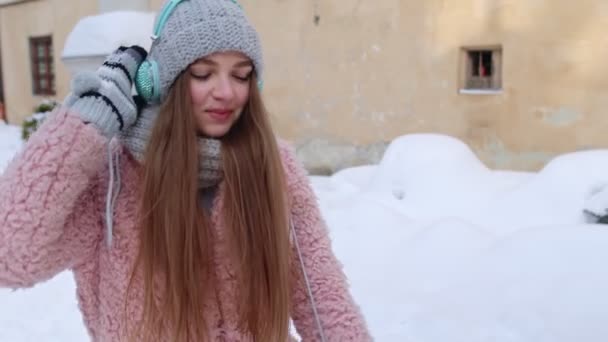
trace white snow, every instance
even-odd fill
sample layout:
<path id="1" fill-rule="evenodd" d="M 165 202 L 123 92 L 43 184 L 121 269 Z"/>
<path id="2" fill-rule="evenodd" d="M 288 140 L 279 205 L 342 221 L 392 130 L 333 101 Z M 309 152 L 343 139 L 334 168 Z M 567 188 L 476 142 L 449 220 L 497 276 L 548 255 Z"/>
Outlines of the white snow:
<path id="1" fill-rule="evenodd" d="M 587 223 L 591 218 L 583 210 L 604 212 L 607 206 L 608 150 L 580 152 L 558 156 L 537 173 L 531 173 L 488 169 L 460 140 L 442 135 L 414 134 L 396 139 L 389 147 L 380 163 L 341 171 L 329 177 L 311 176 L 311 180 L 334 243 L 334 251 L 344 265 L 354 297 L 361 307 L 376 340 L 393 342 L 571 342 L 575 341 L 598 342 L 608 340 L 608 273 L 605 266 L 608 259 L 608 226 Z M 0 341 L 84 341 L 87 337 L 76 303 L 71 273 L 66 272 L 32 289 L 18 291 L 0 290 Z M 19 146 L 17 129 L 0 125 L 0 161 L 9 160 Z"/>
<path id="2" fill-rule="evenodd" d="M 11 161 L 15 153 L 20 149 L 23 144 L 21 137 L 21 127 L 7 124 L 0 120 L 0 172 L 5 169 L 6 165 Z"/>

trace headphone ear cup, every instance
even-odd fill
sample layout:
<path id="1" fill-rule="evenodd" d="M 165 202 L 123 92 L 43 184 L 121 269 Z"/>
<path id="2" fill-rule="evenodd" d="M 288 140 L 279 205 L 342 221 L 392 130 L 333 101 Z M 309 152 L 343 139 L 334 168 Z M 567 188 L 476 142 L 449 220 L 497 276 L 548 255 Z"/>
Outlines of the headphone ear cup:
<path id="1" fill-rule="evenodd" d="M 157 102 L 159 99 L 160 84 L 159 80 L 158 67 L 155 61 L 151 60 L 146 60 L 140 64 L 135 77 L 135 87 L 138 94 L 148 103 Z"/>

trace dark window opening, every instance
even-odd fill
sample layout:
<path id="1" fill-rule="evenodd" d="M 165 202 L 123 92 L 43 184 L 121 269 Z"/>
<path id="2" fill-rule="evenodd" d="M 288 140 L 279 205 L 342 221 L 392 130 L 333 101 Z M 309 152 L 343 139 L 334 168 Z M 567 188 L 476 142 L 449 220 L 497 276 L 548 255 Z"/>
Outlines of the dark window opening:
<path id="1" fill-rule="evenodd" d="M 492 55 L 492 51 L 486 51 L 469 51 L 469 57 L 471 65 L 473 66 L 472 71 L 472 76 L 481 77 L 491 77 L 493 73 Z"/>

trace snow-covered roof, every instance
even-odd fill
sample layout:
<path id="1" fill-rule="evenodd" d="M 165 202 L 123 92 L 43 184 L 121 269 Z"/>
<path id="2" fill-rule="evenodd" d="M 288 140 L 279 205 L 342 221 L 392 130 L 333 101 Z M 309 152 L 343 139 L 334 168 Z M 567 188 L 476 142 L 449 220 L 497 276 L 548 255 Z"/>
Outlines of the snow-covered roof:
<path id="1" fill-rule="evenodd" d="M 75 26 L 67 38 L 62 54 L 63 59 L 88 57 L 93 56 L 103 56 L 107 55 L 122 45 L 128 46 L 136 44 L 148 49 L 151 43 L 150 37 L 152 32 L 155 15 L 154 13 L 131 11 L 116 11 L 93 16 L 83 17 Z"/>

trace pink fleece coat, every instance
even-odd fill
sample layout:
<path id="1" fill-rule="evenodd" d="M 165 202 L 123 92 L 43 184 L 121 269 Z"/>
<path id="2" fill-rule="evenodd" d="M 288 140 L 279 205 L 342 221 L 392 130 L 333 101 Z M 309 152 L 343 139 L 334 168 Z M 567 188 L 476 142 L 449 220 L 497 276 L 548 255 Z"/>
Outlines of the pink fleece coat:
<path id="1" fill-rule="evenodd" d="M 137 202 L 135 187 L 138 180 L 137 163 L 123 147 L 119 145 L 121 189 L 114 211 L 113 247 L 108 249 L 104 239 L 104 213 L 108 176 L 106 140 L 94 127 L 84 124 L 77 116 L 58 111 L 30 139 L 23 150 L 15 158 L 0 178 L 0 286 L 14 288 L 30 287 L 68 269 L 73 271 L 77 285 L 78 302 L 92 341 L 124 341 L 126 319 L 136 320 L 142 313 L 142 283 L 138 276 L 135 281 L 126 318 L 124 306 L 131 267 L 138 249 L 136 234 Z M 371 339 L 361 313 L 350 294 L 342 267 L 332 252 L 330 240 L 305 171 L 297 161 L 292 150 L 281 144 L 280 148 L 292 205 L 292 218 L 302 250 L 304 264 L 310 280 L 322 327 L 329 341 L 367 341 Z M 212 206 L 213 267 L 218 283 L 215 295 L 204 303 L 212 341 L 249 341 L 237 329 L 236 281 L 233 266 L 228 258 L 222 213 L 224 193 L 222 184 Z M 291 288 L 293 300 L 292 319 L 303 341 L 319 341 L 319 336 L 299 263 L 294 253 Z"/>

